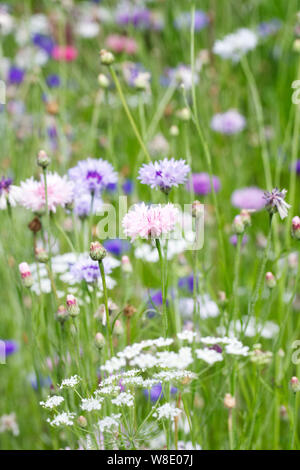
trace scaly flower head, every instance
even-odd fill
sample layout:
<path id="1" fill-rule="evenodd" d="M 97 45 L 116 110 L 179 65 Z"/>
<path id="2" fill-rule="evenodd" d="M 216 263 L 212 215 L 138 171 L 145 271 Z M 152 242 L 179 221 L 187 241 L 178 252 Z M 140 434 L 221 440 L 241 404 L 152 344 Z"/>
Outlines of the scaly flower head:
<path id="1" fill-rule="evenodd" d="M 264 194 L 265 204 L 266 209 L 268 210 L 270 214 L 273 214 L 277 212 L 279 213 L 281 219 L 282 219 L 286 218 L 288 214 L 288 210 L 291 206 L 284 200 L 287 192 L 288 191 L 284 189 L 280 191 L 276 188 L 270 192 L 266 191 Z"/>
<path id="2" fill-rule="evenodd" d="M 141 167 L 139 171 L 139 175 L 138 179 L 144 184 L 148 184 L 152 188 L 159 189 L 165 193 L 168 194 L 173 186 L 178 187 L 179 184 L 183 184 L 187 179 L 187 175 L 191 169 L 184 159 L 176 160 L 173 158 L 169 160 L 166 158 L 163 160 L 157 161 L 145 164 Z"/>

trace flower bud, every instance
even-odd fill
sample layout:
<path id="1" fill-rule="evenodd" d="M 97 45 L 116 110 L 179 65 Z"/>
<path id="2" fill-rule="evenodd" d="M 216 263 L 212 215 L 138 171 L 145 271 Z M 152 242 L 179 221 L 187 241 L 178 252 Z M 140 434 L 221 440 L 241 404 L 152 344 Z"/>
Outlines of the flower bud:
<path id="1" fill-rule="evenodd" d="M 236 407 L 236 401 L 235 397 L 234 397 L 229 393 L 227 393 L 224 398 L 224 406 L 229 409 L 232 409 Z"/>
<path id="2" fill-rule="evenodd" d="M 51 162 L 51 160 L 50 158 L 44 150 L 40 150 L 37 157 L 37 162 L 38 166 L 39 166 L 44 169 L 48 167 Z"/>
<path id="3" fill-rule="evenodd" d="M 97 241 L 95 242 L 91 242 L 90 247 L 90 256 L 92 260 L 97 261 L 101 261 L 106 257 L 107 253 L 106 249 L 103 247 L 104 246 Z"/>
<path id="4" fill-rule="evenodd" d="M 196 218 L 203 214 L 203 206 L 199 200 L 195 200 L 192 204 L 192 217 Z"/>
<path id="5" fill-rule="evenodd" d="M 123 257 L 122 255 L 121 263 L 122 271 L 127 274 L 128 274 L 132 273 L 133 269 L 132 270 L 132 265 L 128 256 L 124 255 Z"/>
<path id="6" fill-rule="evenodd" d="M 243 209 L 240 214 L 240 218 L 241 217 L 245 227 L 247 227 L 251 225 L 251 216 L 249 210 L 245 209 Z"/>
<path id="7" fill-rule="evenodd" d="M 62 324 L 68 319 L 69 315 L 69 314 L 65 306 L 64 305 L 60 305 L 56 313 L 56 319 Z"/>
<path id="8" fill-rule="evenodd" d="M 183 121 L 189 121 L 191 118 L 191 113 L 189 109 L 187 108 L 183 108 L 180 110 L 178 110 L 176 114 L 178 118 L 182 120 Z"/>
<path id="9" fill-rule="evenodd" d="M 220 302 L 221 306 L 225 306 L 227 304 L 228 300 L 226 296 L 226 293 L 223 291 L 219 291 L 218 294 L 219 304 Z"/>
<path id="10" fill-rule="evenodd" d="M 265 276 L 265 278 L 266 284 L 269 289 L 273 289 L 276 285 L 276 280 L 272 272 L 267 272 Z"/>
<path id="11" fill-rule="evenodd" d="M 77 300 L 74 295 L 68 293 L 66 301 L 67 307 L 67 311 L 71 317 L 75 317 L 79 315 L 80 311 L 77 301 Z"/>
<path id="12" fill-rule="evenodd" d="M 131 305 L 127 304 L 124 308 L 123 312 L 124 314 L 127 318 L 131 318 L 136 312 L 137 311 L 135 307 Z"/>
<path id="13" fill-rule="evenodd" d="M 19 264 L 19 269 L 24 287 L 28 288 L 32 287 L 33 283 L 33 279 L 31 273 L 28 263 L 24 262 L 23 262 Z"/>
<path id="14" fill-rule="evenodd" d="M 294 239 L 300 240 L 300 217 L 298 216 L 294 216 L 292 220 L 292 225 L 291 232 Z"/>
<path id="15" fill-rule="evenodd" d="M 175 125 L 173 125 L 171 126 L 169 131 L 171 136 L 175 137 L 179 135 L 179 128 Z"/>
<path id="16" fill-rule="evenodd" d="M 87 425 L 87 419 L 83 416 L 81 416 L 83 415 L 79 416 L 77 421 L 79 425 L 79 426 L 84 427 L 88 426 Z"/>
<path id="17" fill-rule="evenodd" d="M 99 333 L 96 333 L 95 337 L 95 341 L 96 347 L 100 350 L 104 347 L 105 343 L 105 339 L 101 332 L 97 332 Z"/>
<path id="18" fill-rule="evenodd" d="M 296 39 L 295 40 L 293 44 L 293 50 L 296 52 L 300 52 L 300 39 L 298 38 Z"/>
<path id="19" fill-rule="evenodd" d="M 45 248 L 36 248 L 35 251 L 35 256 L 38 262 L 39 261 L 41 263 L 47 263 L 49 259 L 48 253 L 43 249 Z"/>
<path id="20" fill-rule="evenodd" d="M 116 320 L 114 328 L 114 333 L 118 336 L 123 336 L 124 332 L 124 329 L 122 324 L 120 320 Z"/>
<path id="21" fill-rule="evenodd" d="M 294 376 L 293 376 L 290 381 L 289 384 L 292 391 L 296 393 L 297 392 L 300 390 L 300 383 L 298 378 Z"/>
<path id="22" fill-rule="evenodd" d="M 109 87 L 110 83 L 109 79 L 106 75 L 101 73 L 101 74 L 98 75 L 98 82 L 101 88 L 106 89 Z"/>
<path id="23" fill-rule="evenodd" d="M 233 230 L 235 234 L 243 234 L 245 230 L 245 225 L 242 217 L 240 216 L 242 215 L 236 215 L 233 222 Z"/>
<path id="24" fill-rule="evenodd" d="M 38 217 L 34 217 L 28 225 L 28 228 L 34 233 L 36 233 L 40 231 L 42 227 L 42 225 L 39 218 Z"/>
<path id="25" fill-rule="evenodd" d="M 114 56 L 111 52 L 104 49 L 100 50 L 100 60 L 103 65 L 110 65 L 115 61 L 115 57 Z"/>

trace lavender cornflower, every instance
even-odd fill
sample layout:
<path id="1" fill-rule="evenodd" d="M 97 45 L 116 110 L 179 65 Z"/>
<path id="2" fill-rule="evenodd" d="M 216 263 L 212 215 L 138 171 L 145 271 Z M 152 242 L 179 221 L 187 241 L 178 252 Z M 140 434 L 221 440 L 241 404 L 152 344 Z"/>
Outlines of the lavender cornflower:
<path id="1" fill-rule="evenodd" d="M 192 185 L 194 193 L 197 194 L 204 196 L 210 193 L 211 192 L 211 188 L 210 177 L 208 173 L 196 173 L 192 174 Z M 217 176 L 213 176 L 213 186 L 216 193 L 220 190 L 220 181 L 218 177 Z M 191 185 L 189 181 L 187 183 L 187 188 L 190 192 L 191 190 Z"/>
<path id="2" fill-rule="evenodd" d="M 3 177 L 0 181 L 0 210 L 5 210 L 9 204 L 11 206 L 16 206 L 16 187 L 12 185 L 12 179 Z"/>
<path id="3" fill-rule="evenodd" d="M 89 193 L 83 193 L 75 197 L 74 202 L 74 212 L 80 219 L 84 219 L 90 215 L 92 210 L 92 213 L 97 213 L 97 211 L 100 211 L 103 205 L 102 199 L 99 196 L 95 197 L 92 205 L 92 195 Z"/>
<path id="4" fill-rule="evenodd" d="M 254 210 L 258 210 L 262 209 L 265 205 L 264 196 L 264 191 L 257 187 L 251 186 L 253 187 L 247 187 L 235 190 L 231 196 L 231 201 L 232 205 L 238 208 L 243 209 Z"/>
<path id="5" fill-rule="evenodd" d="M 139 173 L 138 179 L 144 184 L 148 184 L 152 188 L 159 189 L 167 195 L 173 186 L 178 187 L 179 184 L 185 183 L 187 179 L 187 175 L 190 170 L 190 168 L 184 159 L 176 160 L 173 158 L 169 160 L 166 158 L 163 160 L 157 161 L 145 164 L 140 168 Z"/>
<path id="6" fill-rule="evenodd" d="M 292 206 L 289 204 L 284 200 L 287 192 L 288 191 L 284 189 L 280 191 L 278 188 L 274 188 L 271 192 L 266 191 L 264 194 L 265 204 L 265 208 L 268 210 L 271 215 L 277 212 L 279 213 L 281 219 L 282 219 L 286 218 L 288 214 L 288 209 Z"/>
<path id="7" fill-rule="evenodd" d="M 235 109 L 231 109 L 226 112 L 214 115 L 211 121 L 211 128 L 215 131 L 227 135 L 232 135 L 242 131 L 246 125 L 246 119 Z"/>
<path id="8" fill-rule="evenodd" d="M 109 184 L 117 182 L 117 174 L 110 163 L 104 160 L 89 158 L 85 160 L 79 161 L 77 165 L 69 170 L 69 177 L 75 184 L 76 188 L 79 188 L 77 193 L 82 193 L 87 192 L 93 195 L 99 195 Z"/>
<path id="9" fill-rule="evenodd" d="M 72 281 L 77 282 L 86 281 L 84 282 L 91 283 L 97 281 L 100 277 L 100 271 L 98 261 L 92 260 L 88 254 L 80 254 L 76 262 L 70 266 L 70 272 L 72 279 Z M 115 259 L 108 256 L 102 260 L 106 276 L 110 275 L 113 269 L 120 265 L 120 262 Z M 109 279 L 107 279 L 108 288 L 111 283 Z"/>
<path id="10" fill-rule="evenodd" d="M 176 29 L 185 29 L 190 30 L 192 18 L 190 12 L 182 12 L 175 18 L 174 25 Z M 208 25 L 209 21 L 209 18 L 207 14 L 201 10 L 197 10 L 195 11 L 194 22 L 194 29 L 195 31 L 199 31 L 201 30 Z"/>

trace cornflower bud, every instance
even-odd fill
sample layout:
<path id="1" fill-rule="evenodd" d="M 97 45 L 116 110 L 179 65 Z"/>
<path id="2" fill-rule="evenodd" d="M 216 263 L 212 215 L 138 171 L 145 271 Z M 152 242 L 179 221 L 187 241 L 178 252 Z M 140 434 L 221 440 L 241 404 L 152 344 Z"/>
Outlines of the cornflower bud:
<path id="1" fill-rule="evenodd" d="M 178 110 L 176 114 L 178 118 L 182 120 L 183 121 L 189 121 L 191 118 L 191 113 L 189 109 L 187 108 L 183 108 L 180 110 Z"/>
<path id="2" fill-rule="evenodd" d="M 104 347 L 105 343 L 105 339 L 101 332 L 97 332 L 99 333 L 96 333 L 95 337 L 95 341 L 96 347 L 100 350 Z"/>
<path id="3" fill-rule="evenodd" d="M 203 213 L 203 206 L 199 200 L 195 200 L 192 204 L 192 217 L 196 218 Z"/>
<path id="4" fill-rule="evenodd" d="M 19 264 L 19 269 L 24 287 L 28 288 L 32 287 L 33 283 L 33 280 L 31 272 L 29 266 L 27 262 L 23 262 Z"/>
<path id="5" fill-rule="evenodd" d="M 122 255 L 121 263 L 122 271 L 127 274 L 132 273 L 133 269 L 132 270 L 132 265 L 128 256 L 124 255 L 123 257 Z"/>
<path id="6" fill-rule="evenodd" d="M 69 314 L 65 306 L 64 305 L 60 305 L 57 310 L 56 315 L 56 319 L 62 324 L 68 319 L 69 315 Z"/>
<path id="7" fill-rule="evenodd" d="M 98 82 L 101 88 L 106 89 L 109 87 L 110 82 L 107 76 L 106 75 L 101 73 L 101 74 L 98 75 Z"/>
<path id="8" fill-rule="evenodd" d="M 75 317 L 79 315 L 80 311 L 77 301 L 77 300 L 74 295 L 68 293 L 66 301 L 67 307 L 67 311 L 70 315 L 71 317 Z"/>
<path id="9" fill-rule="evenodd" d="M 296 393 L 297 392 L 300 390 L 300 383 L 298 378 L 294 376 L 293 376 L 290 381 L 289 384 L 292 391 Z"/>
<path id="10" fill-rule="evenodd" d="M 34 217 L 28 225 L 28 228 L 34 233 L 40 232 L 42 225 L 39 218 L 38 217 Z"/>
<path id="11" fill-rule="evenodd" d="M 169 131 L 171 136 L 175 137 L 179 135 L 179 130 L 178 126 L 174 125 L 171 126 Z"/>
<path id="12" fill-rule="evenodd" d="M 224 406 L 229 409 L 232 409 L 236 407 L 236 401 L 235 397 L 233 397 L 230 393 L 226 393 L 224 399 Z"/>
<path id="13" fill-rule="evenodd" d="M 113 54 L 111 52 L 104 49 L 100 50 L 100 60 L 103 65 L 107 65 L 108 66 L 112 64 L 115 60 L 115 58 Z"/>
<path id="14" fill-rule="evenodd" d="M 265 276 L 265 278 L 266 284 L 269 289 L 273 289 L 276 285 L 276 280 L 272 272 L 267 272 Z"/>
<path id="15" fill-rule="evenodd" d="M 51 162 L 51 160 L 50 158 L 44 150 L 40 150 L 37 157 L 37 162 L 38 166 L 39 166 L 44 169 L 48 167 Z"/>
<path id="16" fill-rule="evenodd" d="M 114 328 L 114 333 L 118 336 L 122 336 L 124 333 L 124 329 L 122 324 L 120 320 L 116 320 Z"/>
<path id="17" fill-rule="evenodd" d="M 131 305 L 127 304 L 124 308 L 123 312 L 124 314 L 127 318 L 131 318 L 136 312 L 137 311 L 135 307 Z"/>
<path id="18" fill-rule="evenodd" d="M 292 237 L 298 240 L 300 240 L 300 217 L 298 216 L 294 216 L 292 220 L 292 226 L 291 231 Z"/>
<path id="19" fill-rule="evenodd" d="M 235 234 L 243 234 L 245 230 L 245 225 L 242 217 L 240 216 L 242 215 L 236 215 L 233 222 L 233 230 Z"/>
<path id="20" fill-rule="evenodd" d="M 79 425 L 79 426 L 84 427 L 88 426 L 87 425 L 87 419 L 83 416 L 81 416 L 83 415 L 79 416 L 77 421 Z"/>
<path id="21" fill-rule="evenodd" d="M 48 254 L 44 248 L 36 248 L 35 251 L 35 256 L 38 262 L 39 261 L 41 263 L 47 263 L 49 259 L 49 258 Z"/>
<path id="22" fill-rule="evenodd" d="M 106 249 L 97 241 L 95 242 L 91 242 L 90 247 L 90 256 L 92 260 L 97 261 L 101 261 L 106 257 L 107 253 Z"/>
<path id="23" fill-rule="evenodd" d="M 240 218 L 241 217 L 243 222 L 246 228 L 247 227 L 251 225 L 251 216 L 249 210 L 245 209 L 243 209 L 240 214 Z"/>

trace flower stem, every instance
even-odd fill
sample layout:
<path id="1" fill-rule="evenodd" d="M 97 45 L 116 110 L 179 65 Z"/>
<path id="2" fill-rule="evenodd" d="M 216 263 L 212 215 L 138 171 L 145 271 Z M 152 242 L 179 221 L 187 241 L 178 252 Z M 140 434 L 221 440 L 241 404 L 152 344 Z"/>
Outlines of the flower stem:
<path id="1" fill-rule="evenodd" d="M 297 431 L 298 413 L 298 392 L 294 393 L 294 407 L 293 426 L 293 430 L 292 437 L 291 448 L 292 450 L 295 449 L 295 445 L 297 445 Z"/>
<path id="2" fill-rule="evenodd" d="M 241 254 L 241 250 L 243 235 L 238 233 L 237 238 L 237 244 L 236 251 L 237 249 L 235 260 L 234 274 L 233 291 L 233 313 L 234 331 L 236 331 L 236 324 L 238 309 L 238 294 L 239 278 L 240 262 Z"/>
<path id="3" fill-rule="evenodd" d="M 125 98 L 118 78 L 113 67 L 109 65 L 109 69 L 112 77 L 115 84 L 121 100 L 123 106 L 129 121 L 138 141 L 139 141 L 140 145 L 143 150 L 148 161 L 151 162 L 151 158 L 143 140 L 136 125 L 131 113 L 129 109 Z"/>
<path id="4" fill-rule="evenodd" d="M 107 291 L 105 275 L 104 268 L 102 260 L 98 262 L 99 266 L 99 267 L 101 274 L 103 289 L 104 300 L 106 316 L 107 332 L 107 336 L 109 344 L 111 358 L 114 354 L 112 339 L 112 335 L 111 330 L 109 313 L 108 306 L 108 302 Z"/>
<path id="5" fill-rule="evenodd" d="M 162 253 L 161 245 L 159 239 L 155 239 L 155 241 L 158 252 L 161 267 L 162 287 L 162 291 L 163 311 L 163 318 L 164 330 L 165 338 L 167 337 L 168 333 L 168 327 L 167 306 L 167 300 L 166 283 L 165 274 L 164 263 L 164 259 Z"/>

